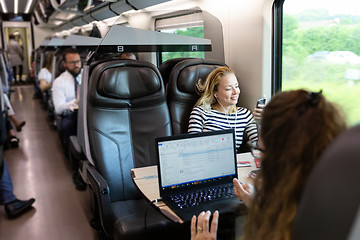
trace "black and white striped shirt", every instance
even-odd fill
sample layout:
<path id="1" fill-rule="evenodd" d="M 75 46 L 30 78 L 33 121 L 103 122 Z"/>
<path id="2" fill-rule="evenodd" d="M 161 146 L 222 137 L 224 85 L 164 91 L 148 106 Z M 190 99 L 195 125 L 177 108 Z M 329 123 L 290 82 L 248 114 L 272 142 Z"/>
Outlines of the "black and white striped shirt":
<path id="1" fill-rule="evenodd" d="M 199 106 L 193 108 L 190 116 L 189 123 L 188 132 L 191 133 L 206 131 L 213 131 L 227 129 L 235 129 L 236 135 L 236 147 L 239 148 L 243 141 L 243 136 L 244 130 L 250 140 L 258 140 L 258 135 L 255 121 L 254 120 L 251 111 L 245 108 L 239 107 L 237 109 L 237 113 L 233 113 L 229 115 L 218 111 L 212 108 L 210 111 L 206 111 L 203 107 Z"/>

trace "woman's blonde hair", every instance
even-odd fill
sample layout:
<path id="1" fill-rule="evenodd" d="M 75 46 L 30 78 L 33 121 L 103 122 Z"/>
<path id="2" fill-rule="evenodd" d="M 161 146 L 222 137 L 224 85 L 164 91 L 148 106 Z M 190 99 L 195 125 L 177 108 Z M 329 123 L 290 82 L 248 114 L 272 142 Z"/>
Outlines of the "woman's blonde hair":
<path id="1" fill-rule="evenodd" d="M 51 74 L 52 71 L 52 67 L 53 59 L 55 54 L 54 53 L 50 53 L 47 58 L 47 61 L 45 67 Z"/>
<path id="2" fill-rule="evenodd" d="M 229 68 L 225 66 L 214 69 L 210 74 L 209 74 L 205 80 L 199 79 L 197 85 L 196 85 L 198 92 L 202 94 L 200 98 L 196 103 L 195 106 L 202 106 L 206 111 L 210 111 L 211 106 L 218 102 L 214 95 L 218 90 L 218 86 L 222 78 L 229 74 L 234 74 L 232 70 Z M 230 112 L 233 112 L 236 108 L 230 108 Z"/>
<path id="3" fill-rule="evenodd" d="M 292 227 L 304 187 L 310 173 L 320 156 L 334 138 L 346 129 L 345 118 L 338 107 L 325 99 L 321 92 L 314 93 L 303 90 L 297 90 L 280 93 L 274 96 L 264 110 L 262 115 L 260 136 L 266 151 L 263 155 L 261 169 L 255 182 L 256 194 L 249 208 L 249 212 L 242 239 L 260 240 L 264 239 L 281 240 L 292 240 Z"/>

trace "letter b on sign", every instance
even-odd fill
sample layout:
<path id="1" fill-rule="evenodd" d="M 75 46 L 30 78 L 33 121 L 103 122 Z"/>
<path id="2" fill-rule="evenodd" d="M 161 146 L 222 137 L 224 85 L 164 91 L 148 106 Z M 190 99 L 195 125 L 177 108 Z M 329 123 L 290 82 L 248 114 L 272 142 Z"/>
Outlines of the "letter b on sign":
<path id="1" fill-rule="evenodd" d="M 117 51 L 120 52 L 124 52 L 124 47 L 122 46 L 117 46 Z"/>

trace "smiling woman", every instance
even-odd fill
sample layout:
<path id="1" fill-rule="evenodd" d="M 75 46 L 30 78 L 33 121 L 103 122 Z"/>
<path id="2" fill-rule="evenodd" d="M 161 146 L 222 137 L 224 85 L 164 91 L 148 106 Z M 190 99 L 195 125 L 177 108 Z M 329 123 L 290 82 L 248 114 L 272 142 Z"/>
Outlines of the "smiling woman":
<path id="1" fill-rule="evenodd" d="M 235 129 L 236 145 L 238 151 L 244 141 L 244 139 L 257 140 L 258 136 L 257 129 L 251 111 L 245 108 L 235 106 L 238 102 L 240 91 L 239 85 L 236 76 L 230 68 L 226 67 L 219 67 L 211 72 L 204 81 L 200 79 L 197 85 L 198 90 L 202 93 L 202 95 L 196 104 L 190 116 L 188 132 L 190 133 L 208 131 L 213 131 L 225 129 Z"/>

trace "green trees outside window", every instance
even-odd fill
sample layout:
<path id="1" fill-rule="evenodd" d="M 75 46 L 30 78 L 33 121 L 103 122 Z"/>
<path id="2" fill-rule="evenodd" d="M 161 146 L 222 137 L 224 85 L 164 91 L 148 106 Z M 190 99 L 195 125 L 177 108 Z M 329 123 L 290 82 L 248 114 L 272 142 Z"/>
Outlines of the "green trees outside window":
<path id="1" fill-rule="evenodd" d="M 331 100 L 337 103 L 344 110 L 349 126 L 360 123 L 360 27 L 360 15 L 342 14 L 329 14 L 329 10 L 325 9 L 314 9 L 304 10 L 296 14 L 287 13 L 287 5 L 288 0 L 284 2 L 283 41 L 283 55 L 282 86 L 282 91 L 293 89 L 303 88 L 314 91 L 318 91 L 322 89 L 324 94 Z M 298 0 L 298 4 L 302 4 L 302 1 Z M 353 6 L 349 5 L 349 9 Z"/>

